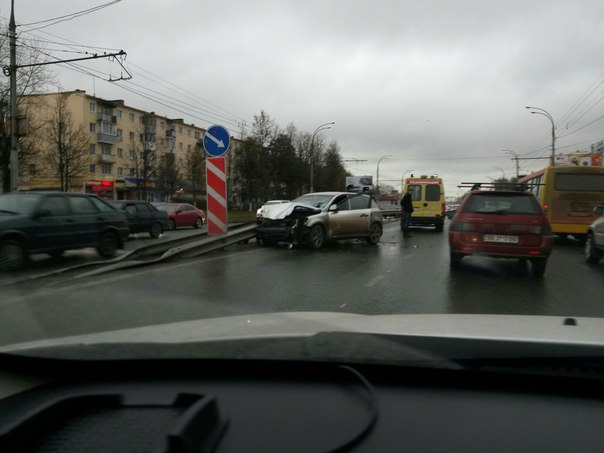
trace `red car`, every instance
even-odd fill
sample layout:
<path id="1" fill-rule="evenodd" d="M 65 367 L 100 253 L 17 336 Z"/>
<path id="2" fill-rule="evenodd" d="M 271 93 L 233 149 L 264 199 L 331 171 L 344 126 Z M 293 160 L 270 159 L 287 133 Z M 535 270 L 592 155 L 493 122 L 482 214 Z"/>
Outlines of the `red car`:
<path id="1" fill-rule="evenodd" d="M 167 212 L 168 216 L 168 229 L 173 230 L 178 227 L 187 226 L 192 226 L 196 228 L 199 228 L 206 223 L 206 216 L 204 211 L 190 204 L 184 203 L 153 203 L 157 208 L 158 210 Z"/>
<path id="2" fill-rule="evenodd" d="M 543 275 L 553 244 L 553 237 L 549 223 L 534 195 L 528 192 L 508 190 L 472 190 L 465 197 L 452 220 L 449 230 L 450 262 L 452 268 L 458 268 L 463 257 L 471 255 L 480 255 L 494 257 L 527 260 L 531 262 L 533 274 L 537 276 Z"/>

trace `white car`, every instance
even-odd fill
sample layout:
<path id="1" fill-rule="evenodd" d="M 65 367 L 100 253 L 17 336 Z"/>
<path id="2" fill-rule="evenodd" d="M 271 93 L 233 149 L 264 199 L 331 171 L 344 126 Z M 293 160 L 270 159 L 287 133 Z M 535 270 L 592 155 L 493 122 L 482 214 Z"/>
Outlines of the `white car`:
<path id="1" fill-rule="evenodd" d="M 587 233 L 585 245 L 585 258 L 588 263 L 598 263 L 604 255 L 604 206 L 599 205 L 593 209 L 599 216 L 590 226 Z"/>
<path id="2" fill-rule="evenodd" d="M 268 205 L 272 205 L 285 203 L 289 203 L 291 201 L 289 200 L 269 200 L 260 207 L 257 211 L 257 220 L 259 221 L 263 218 L 264 212 L 264 207 Z"/>

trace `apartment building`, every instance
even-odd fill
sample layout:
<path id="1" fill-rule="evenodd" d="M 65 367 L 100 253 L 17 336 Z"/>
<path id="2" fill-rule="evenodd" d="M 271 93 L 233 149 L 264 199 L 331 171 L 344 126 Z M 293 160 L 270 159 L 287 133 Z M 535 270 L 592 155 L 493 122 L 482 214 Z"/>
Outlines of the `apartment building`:
<path id="1" fill-rule="evenodd" d="M 33 150 L 28 160 L 20 164 L 19 190 L 64 190 L 94 193 L 109 199 L 145 199 L 156 201 L 170 199 L 177 192 L 182 198 L 189 194 L 201 194 L 205 193 L 203 138 L 206 129 L 185 123 L 183 119 L 173 119 L 126 105 L 123 100 L 107 100 L 90 95 L 81 90 L 28 96 L 25 103 L 29 118 L 29 135 L 25 139 Z M 72 153 L 79 149 L 79 167 L 67 175 L 66 155 L 59 160 L 55 159 L 67 145 L 73 148 Z M 75 141 L 76 131 L 88 138 L 86 145 Z M 66 135 L 67 129 L 71 133 L 72 143 L 67 136 L 64 143 L 57 139 L 57 135 Z M 197 161 L 191 163 L 197 150 Z M 234 139 L 234 150 L 239 145 Z M 66 188 L 65 181 L 67 177 L 70 181 Z M 64 115 L 59 114 L 59 104 Z M 87 151 L 80 150 L 84 145 Z"/>

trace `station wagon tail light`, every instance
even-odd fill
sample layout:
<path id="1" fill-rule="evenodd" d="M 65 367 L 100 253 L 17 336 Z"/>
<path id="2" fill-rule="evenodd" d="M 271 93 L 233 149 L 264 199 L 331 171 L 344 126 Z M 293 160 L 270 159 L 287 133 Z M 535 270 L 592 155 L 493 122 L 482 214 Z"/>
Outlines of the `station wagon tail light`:
<path id="1" fill-rule="evenodd" d="M 543 210 L 546 214 L 549 208 L 549 205 L 548 204 L 544 204 L 543 206 Z"/>

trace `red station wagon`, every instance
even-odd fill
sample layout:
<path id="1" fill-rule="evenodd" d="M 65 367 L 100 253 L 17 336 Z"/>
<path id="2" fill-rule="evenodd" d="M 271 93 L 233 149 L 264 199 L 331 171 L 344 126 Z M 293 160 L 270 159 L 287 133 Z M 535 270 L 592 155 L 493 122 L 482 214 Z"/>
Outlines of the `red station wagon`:
<path id="1" fill-rule="evenodd" d="M 471 255 L 479 255 L 502 258 L 512 258 L 531 261 L 533 275 L 543 276 L 553 244 L 553 237 L 549 223 L 535 197 L 531 193 L 511 190 L 472 190 L 465 197 L 452 220 L 449 230 L 450 262 L 452 268 L 458 268 L 463 257 Z"/>

